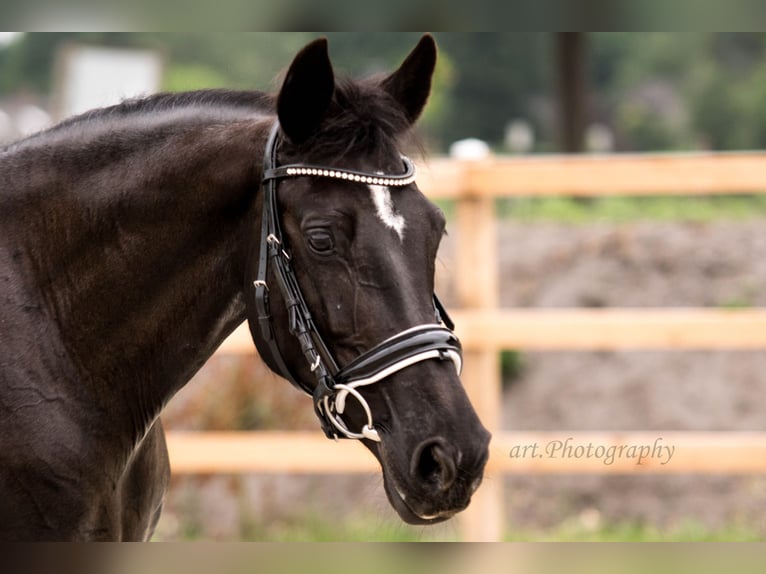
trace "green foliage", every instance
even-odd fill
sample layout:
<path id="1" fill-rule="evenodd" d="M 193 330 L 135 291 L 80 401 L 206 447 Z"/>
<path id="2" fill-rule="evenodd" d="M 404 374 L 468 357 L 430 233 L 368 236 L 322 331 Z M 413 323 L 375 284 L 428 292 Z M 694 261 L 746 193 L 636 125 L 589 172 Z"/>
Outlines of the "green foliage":
<path id="1" fill-rule="evenodd" d="M 523 221 L 551 221 L 576 224 L 589 224 L 595 222 L 626 222 L 646 220 L 700 222 L 729 219 L 738 220 L 766 216 L 766 195 L 738 195 L 736 196 L 682 197 L 672 196 L 650 197 L 614 197 L 596 198 L 585 201 L 570 197 L 532 198 L 519 198 L 499 200 L 497 210 L 500 217 Z"/>
<path id="2" fill-rule="evenodd" d="M 509 385 L 521 378 L 524 370 L 524 358 L 521 352 L 514 350 L 503 350 L 500 355 L 501 359 L 501 372 L 502 380 L 504 385 Z"/>
<path id="3" fill-rule="evenodd" d="M 744 309 L 756 307 L 757 296 L 759 289 L 756 285 L 748 284 L 742 287 L 741 292 L 719 302 L 717 306 L 724 309 Z"/>
<path id="4" fill-rule="evenodd" d="M 756 33 L 593 33 L 588 34 L 589 120 L 609 125 L 615 134 L 618 149 L 635 151 L 707 148 L 716 149 L 766 148 L 766 35 Z M 436 33 L 440 54 L 431 101 L 421 124 L 429 148 L 442 152 L 455 139 L 477 137 L 487 140 L 495 149 L 502 149 L 505 128 L 512 119 L 525 119 L 535 131 L 535 151 L 556 151 L 556 77 L 552 33 L 491 33 Z M 47 96 L 52 88 L 57 54 L 67 42 L 156 49 L 162 54 L 166 72 L 163 87 L 172 90 L 217 87 L 275 89 L 277 77 L 300 47 L 319 34 L 303 32 L 271 33 L 188 32 L 184 33 L 30 33 L 0 49 L 0 96 L 23 91 Z M 419 33 L 329 33 L 331 55 L 338 69 L 357 76 L 394 69 L 417 41 Z"/>
<path id="5" fill-rule="evenodd" d="M 166 72 L 163 79 L 163 90 L 175 92 L 182 91 L 188 91 L 209 88 L 215 88 L 226 85 L 226 79 L 215 69 L 207 66 L 190 64 L 190 65 L 177 64 L 170 67 Z"/>
<path id="6" fill-rule="evenodd" d="M 707 148 L 720 150 L 766 148 L 766 60 L 766 38 L 763 34 L 743 33 L 663 33 L 617 34 L 592 34 L 592 80 L 596 99 L 606 103 L 622 149 L 637 150 L 665 150 Z"/>
<path id="7" fill-rule="evenodd" d="M 368 541 L 385 542 L 460 541 L 459 530 L 454 521 L 435 527 L 415 527 L 406 525 L 394 518 L 387 522 L 373 516 L 359 516 L 338 521 L 328 521 L 326 517 L 308 512 L 290 519 L 263 522 L 254 517 L 243 517 L 238 536 L 241 540 L 265 542 L 361 542 Z M 751 542 L 762 541 L 762 534 L 750 525 L 735 523 L 712 529 L 692 520 L 683 520 L 673 526 L 662 528 L 641 522 L 624 522 L 596 524 L 589 524 L 578 517 L 545 529 L 512 529 L 506 532 L 503 539 L 508 542 Z M 198 540 L 206 538 L 202 522 L 205 518 L 196 510 L 185 516 L 177 534 L 182 540 Z M 163 540 L 161 531 L 155 539 Z"/>
<path id="8" fill-rule="evenodd" d="M 445 115 L 445 121 L 434 128 L 432 135 L 444 145 L 461 138 L 478 137 L 496 145 L 503 140 L 505 127 L 512 120 L 518 118 L 529 118 L 538 125 L 537 117 L 532 117 L 532 105 L 538 95 L 551 91 L 551 58 L 549 51 L 551 40 L 550 34 L 540 33 L 508 33 L 484 32 L 480 33 L 441 33 L 436 36 L 442 50 L 454 64 L 454 76 L 449 85 L 448 99 L 450 104 L 450 113 Z"/>

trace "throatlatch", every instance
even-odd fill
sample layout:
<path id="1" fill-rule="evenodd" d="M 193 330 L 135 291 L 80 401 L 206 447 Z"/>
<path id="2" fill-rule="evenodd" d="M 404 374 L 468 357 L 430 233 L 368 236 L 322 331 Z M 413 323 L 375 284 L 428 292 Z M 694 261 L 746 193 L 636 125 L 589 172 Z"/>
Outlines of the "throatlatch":
<path id="1" fill-rule="evenodd" d="M 435 359 L 452 361 L 459 375 L 462 365 L 462 348 L 454 332 L 454 325 L 437 296 L 433 295 L 435 323 L 417 326 L 406 330 L 374 346 L 341 369 L 318 331 L 303 297 L 280 226 L 277 190 L 279 180 L 291 177 L 318 177 L 392 187 L 410 186 L 415 180 L 415 167 L 408 158 L 402 157 L 404 173 L 399 175 L 382 175 L 328 167 L 303 164 L 277 165 L 277 152 L 280 128 L 276 120 L 266 145 L 262 185 L 262 217 L 257 274 L 254 282 L 256 310 L 262 342 L 256 338 L 256 345 L 262 356 L 271 358 L 279 373 L 299 389 L 313 397 L 315 411 L 328 438 L 350 438 L 380 441 L 369 405 L 358 389 L 376 383 L 397 372 L 421 361 Z M 277 343 L 270 309 L 268 276 L 270 268 L 287 310 L 289 331 L 297 340 L 316 382 L 315 387 L 295 377 L 287 365 Z M 366 413 L 367 423 L 358 433 L 350 430 L 341 417 L 349 394 L 358 401 Z"/>

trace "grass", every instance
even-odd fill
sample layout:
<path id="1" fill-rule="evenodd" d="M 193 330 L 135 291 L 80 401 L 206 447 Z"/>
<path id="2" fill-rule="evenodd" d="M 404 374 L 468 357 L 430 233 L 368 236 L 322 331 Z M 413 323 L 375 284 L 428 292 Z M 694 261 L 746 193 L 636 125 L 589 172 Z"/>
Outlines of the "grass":
<path id="1" fill-rule="evenodd" d="M 766 195 L 732 195 L 728 196 L 701 196 L 683 197 L 679 196 L 582 198 L 566 197 L 520 198 L 503 198 L 496 201 L 496 212 L 501 219 L 527 222 L 550 222 L 576 224 L 590 224 L 596 222 L 616 223 L 642 221 L 665 221 L 706 222 L 722 220 L 743 220 L 766 216 Z M 438 201 L 439 205 L 450 219 L 455 216 L 455 201 Z"/>
<path id="2" fill-rule="evenodd" d="M 363 516 L 332 522 L 321 516 L 309 514 L 294 519 L 264 523 L 245 521 L 241 526 L 240 539 L 263 542 L 361 542 L 370 541 L 383 542 L 460 541 L 459 525 L 455 520 L 433 527 L 414 527 L 369 516 Z M 659 528 L 649 524 L 637 522 L 602 523 L 581 515 L 548 529 L 511 529 L 505 533 L 503 540 L 509 542 L 756 542 L 764 540 L 763 534 L 753 527 L 745 524 L 732 524 L 716 529 L 710 529 L 695 521 L 682 521 L 670 528 Z M 186 526 L 178 533 L 186 540 L 205 539 L 204 528 Z"/>
<path id="3" fill-rule="evenodd" d="M 346 518 L 334 522 L 325 517 L 307 513 L 304 516 L 263 522 L 246 518 L 241 520 L 239 531 L 233 538 L 244 541 L 263 542 L 413 542 L 426 541 L 457 541 L 456 526 L 451 527 L 452 535 L 444 536 L 444 528 L 414 527 L 391 521 L 379 521 L 373 516 Z M 153 539 L 157 541 L 179 540 L 188 541 L 199 541 L 210 540 L 210 534 L 206 532 L 202 517 L 198 516 L 193 517 L 185 516 L 174 533 L 164 532 L 159 528 Z"/>
<path id="4" fill-rule="evenodd" d="M 360 542 L 372 541 L 381 542 L 411 542 L 437 540 L 449 540 L 442 537 L 432 537 L 426 531 L 393 524 L 377 524 L 367 521 L 354 520 L 341 523 L 331 523 L 316 517 L 310 517 L 301 521 L 280 523 L 268 525 L 251 525 L 244 530 L 242 539 L 254 541 L 291 542 Z"/>
<path id="5" fill-rule="evenodd" d="M 539 541 L 574 542 L 759 542 L 765 538 L 754 529 L 744 525 L 729 525 L 719 529 L 711 530 L 696 522 L 688 521 L 672 528 L 662 529 L 646 524 L 629 522 L 603 525 L 596 528 L 588 528 L 580 525 L 564 524 L 547 531 L 523 531 L 507 533 L 504 539 L 508 541 L 527 542 Z"/>

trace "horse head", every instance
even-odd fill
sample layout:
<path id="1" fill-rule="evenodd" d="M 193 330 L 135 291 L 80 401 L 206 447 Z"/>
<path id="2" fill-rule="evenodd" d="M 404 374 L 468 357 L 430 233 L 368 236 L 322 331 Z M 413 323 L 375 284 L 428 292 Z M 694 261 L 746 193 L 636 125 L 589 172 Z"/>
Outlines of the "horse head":
<path id="1" fill-rule="evenodd" d="M 387 497 L 404 521 L 421 525 L 445 520 L 466 507 L 479 484 L 488 455 L 489 433 L 481 424 L 460 382 L 460 347 L 444 311 L 434 295 L 435 258 L 446 225 L 444 214 L 417 189 L 412 163 L 399 152 L 401 144 L 426 105 L 436 60 L 436 44 L 425 35 L 399 68 L 389 75 L 358 81 L 336 79 L 323 38 L 308 45 L 293 59 L 277 97 L 275 125 L 265 151 L 263 186 L 256 210 L 261 235 L 252 253 L 248 275 L 248 320 L 254 341 L 270 367 L 313 396 L 316 410 L 329 437 L 358 438 L 381 463 Z"/>

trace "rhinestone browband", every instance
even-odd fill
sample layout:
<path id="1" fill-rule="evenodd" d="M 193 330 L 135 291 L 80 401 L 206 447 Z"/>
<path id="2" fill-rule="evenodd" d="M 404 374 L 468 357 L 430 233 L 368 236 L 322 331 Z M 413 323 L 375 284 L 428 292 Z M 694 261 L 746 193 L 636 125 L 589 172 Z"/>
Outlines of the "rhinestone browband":
<path id="1" fill-rule="evenodd" d="M 403 187 L 411 184 L 416 180 L 415 167 L 409 158 L 402 156 L 405 172 L 399 175 L 374 174 L 349 170 L 302 164 L 290 164 L 271 169 L 265 172 L 263 180 L 278 179 L 290 177 L 313 176 L 342 180 L 389 187 Z"/>

